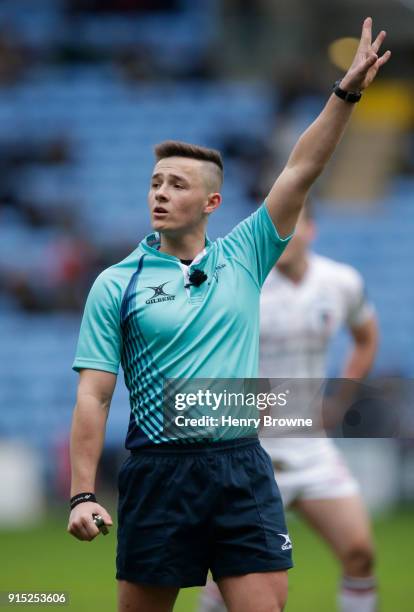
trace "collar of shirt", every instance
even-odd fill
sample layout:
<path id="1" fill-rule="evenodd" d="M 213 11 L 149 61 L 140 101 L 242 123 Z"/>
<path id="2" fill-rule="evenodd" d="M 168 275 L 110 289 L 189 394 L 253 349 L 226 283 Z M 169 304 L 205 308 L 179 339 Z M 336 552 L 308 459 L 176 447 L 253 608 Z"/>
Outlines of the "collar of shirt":
<path id="1" fill-rule="evenodd" d="M 143 239 L 140 245 L 142 249 L 146 254 L 162 258 L 163 259 L 178 262 L 181 260 L 175 256 L 169 254 L 164 252 L 159 251 L 160 245 L 160 237 L 158 232 L 154 232 Z M 194 257 L 191 264 L 199 263 L 208 252 L 209 249 L 213 243 L 209 240 L 208 236 L 205 236 L 205 246 L 203 250 Z"/>

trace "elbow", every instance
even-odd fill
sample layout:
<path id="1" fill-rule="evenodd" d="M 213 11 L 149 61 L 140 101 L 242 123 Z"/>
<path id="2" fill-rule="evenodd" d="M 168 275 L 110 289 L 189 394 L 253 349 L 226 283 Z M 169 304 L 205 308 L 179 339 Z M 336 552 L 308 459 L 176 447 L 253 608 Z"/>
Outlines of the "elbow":
<path id="1" fill-rule="evenodd" d="M 319 163 L 309 163 L 303 170 L 303 182 L 307 187 L 308 191 L 313 185 L 322 173 L 325 167 L 325 164 Z"/>

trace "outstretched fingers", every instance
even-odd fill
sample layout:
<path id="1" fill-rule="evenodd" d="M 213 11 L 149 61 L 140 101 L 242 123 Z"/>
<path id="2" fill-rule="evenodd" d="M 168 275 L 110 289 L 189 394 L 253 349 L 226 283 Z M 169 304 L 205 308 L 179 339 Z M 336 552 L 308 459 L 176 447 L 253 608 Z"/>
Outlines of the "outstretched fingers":
<path id="1" fill-rule="evenodd" d="M 364 20 L 363 24 L 360 43 L 360 48 L 367 48 L 371 45 L 372 39 L 372 17 L 368 17 Z"/>
<path id="2" fill-rule="evenodd" d="M 372 44 L 372 50 L 375 52 L 373 53 L 378 53 L 379 50 L 383 42 L 386 37 L 386 33 L 384 30 L 380 32 L 375 40 Z"/>
<path id="3" fill-rule="evenodd" d="M 378 59 L 378 55 L 374 53 L 371 53 L 367 58 L 366 62 L 368 66 L 374 65 L 377 61 Z"/>
<path id="4" fill-rule="evenodd" d="M 375 78 L 378 71 L 383 65 L 387 63 L 391 56 L 391 52 L 387 51 L 381 56 L 379 56 L 379 51 L 383 42 L 386 37 L 386 32 L 382 29 L 372 43 L 372 28 L 373 22 L 371 17 L 367 17 L 364 21 L 359 46 L 351 66 L 345 78 L 346 84 L 350 87 L 363 90 L 370 85 Z"/>
<path id="5" fill-rule="evenodd" d="M 391 51 L 387 50 L 378 60 L 377 63 L 378 68 L 382 67 L 385 63 L 387 63 L 391 56 Z"/>
<path id="6" fill-rule="evenodd" d="M 374 53 L 370 53 L 361 66 L 360 72 L 363 74 L 367 72 L 370 68 L 376 64 L 378 60 L 378 56 Z"/>

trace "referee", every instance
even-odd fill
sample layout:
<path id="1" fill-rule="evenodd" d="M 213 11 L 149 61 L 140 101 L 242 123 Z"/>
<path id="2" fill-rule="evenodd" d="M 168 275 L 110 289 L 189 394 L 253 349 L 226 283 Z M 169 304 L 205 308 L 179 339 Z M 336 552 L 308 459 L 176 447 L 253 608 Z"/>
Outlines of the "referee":
<path id="1" fill-rule="evenodd" d="M 327 163 L 340 139 L 362 89 L 367 87 L 391 54 L 377 55 L 385 33 L 371 43 L 372 20 L 368 18 L 364 23 L 360 46 L 353 64 L 316 121 L 302 135 L 263 205 L 224 238 L 211 243 L 206 236 L 207 217 L 220 206 L 223 163 L 217 151 L 170 140 L 155 147 L 156 159 L 148 199 L 154 233 L 146 237 L 128 257 L 100 274 L 88 295 L 73 368 L 80 373 L 71 437 L 72 495 L 68 531 L 79 540 L 92 540 L 113 519 L 95 498 L 95 476 L 104 441 L 105 426 L 119 368 L 121 363 L 130 397 L 131 416 L 125 444 L 130 453 L 119 474 L 117 574 L 119 612 L 167 612 L 172 610 L 180 587 L 204 585 L 210 569 L 229 610 L 236 612 L 276 612 L 283 609 L 287 595 L 287 570 L 292 567 L 291 546 L 269 456 L 263 451 L 256 437 L 242 437 L 233 440 L 175 439 L 164 430 L 163 392 L 166 379 L 249 378 L 257 377 L 260 291 L 266 277 L 287 244 L 310 188 Z"/>

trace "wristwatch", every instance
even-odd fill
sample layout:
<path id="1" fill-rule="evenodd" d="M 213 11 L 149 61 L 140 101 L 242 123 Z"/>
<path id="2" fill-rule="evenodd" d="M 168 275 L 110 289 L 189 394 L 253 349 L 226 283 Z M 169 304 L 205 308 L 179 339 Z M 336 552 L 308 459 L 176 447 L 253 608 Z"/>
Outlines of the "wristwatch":
<path id="1" fill-rule="evenodd" d="M 358 103 L 362 96 L 362 91 L 354 92 L 349 92 L 344 90 L 340 87 L 341 81 L 340 79 L 334 83 L 333 90 L 334 94 L 343 100 L 350 103 Z"/>

